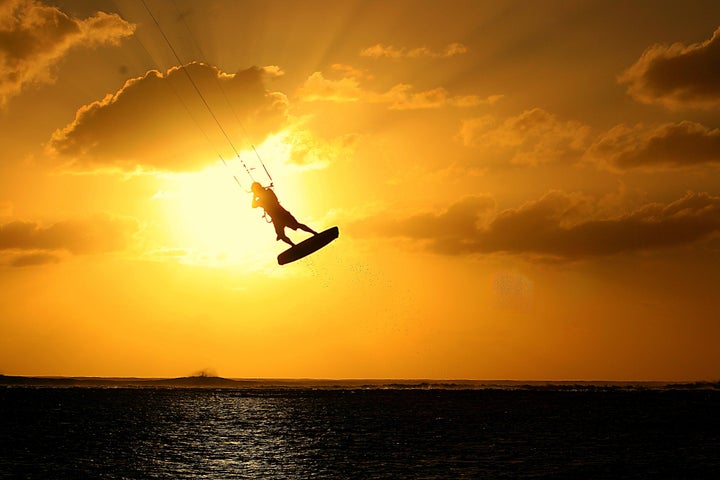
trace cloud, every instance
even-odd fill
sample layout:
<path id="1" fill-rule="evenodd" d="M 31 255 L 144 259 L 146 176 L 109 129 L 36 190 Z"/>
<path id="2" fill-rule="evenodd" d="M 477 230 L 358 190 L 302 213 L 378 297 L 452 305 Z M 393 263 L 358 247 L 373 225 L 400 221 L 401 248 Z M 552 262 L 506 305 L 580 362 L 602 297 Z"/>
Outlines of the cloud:
<path id="1" fill-rule="evenodd" d="M 487 195 L 465 197 L 441 213 L 424 213 L 411 216 L 401 221 L 372 219 L 361 221 L 356 225 L 361 230 L 378 230 L 389 236 L 405 236 L 420 239 L 446 239 L 462 237 L 471 237 L 479 229 L 483 218 L 495 209 L 494 199 Z"/>
<path id="2" fill-rule="evenodd" d="M 18 94 L 26 85 L 52 82 L 53 69 L 67 54 L 71 49 L 79 47 L 94 47 L 100 45 L 117 45 L 121 39 L 133 34 L 135 26 L 127 22 L 117 15 L 98 12 L 93 16 L 86 19 L 79 19 L 68 15 L 54 7 L 45 6 L 33 0 L 5 0 L 0 7 L 0 106 L 4 105 L 10 97 Z"/>
<path id="3" fill-rule="evenodd" d="M 0 251 L 29 251 L 29 256 L 23 262 L 34 261 L 44 258 L 48 259 L 51 251 L 66 251 L 73 254 L 82 254 L 105 253 L 124 250 L 128 245 L 130 238 L 139 228 L 135 221 L 102 215 L 93 217 L 79 220 L 65 220 L 46 226 L 41 225 L 35 222 L 21 221 L 14 221 L 0 225 Z"/>
<path id="4" fill-rule="evenodd" d="M 570 163 L 579 161 L 588 145 L 590 129 L 587 125 L 572 121 L 561 121 L 558 117 L 539 108 L 535 108 L 523 112 L 500 123 L 491 115 L 463 120 L 458 139 L 466 146 L 485 149 L 497 156 L 507 157 L 511 163 L 527 165 L 536 165 L 556 163 Z"/>
<path id="5" fill-rule="evenodd" d="M 362 70 L 346 64 L 334 64 L 330 66 L 333 71 L 340 72 L 341 75 L 345 77 L 352 77 L 360 79 L 364 79 L 373 80 L 375 77 L 366 70 Z"/>
<path id="6" fill-rule="evenodd" d="M 314 72 L 297 91 L 298 97 L 304 102 L 323 101 L 341 103 L 362 102 L 366 103 L 387 104 L 389 109 L 400 110 L 435 109 L 450 107 L 465 108 L 491 104 L 498 101 L 503 95 L 493 95 L 486 97 L 475 95 L 451 95 L 443 86 L 423 91 L 415 92 L 413 86 L 408 84 L 397 84 L 385 92 L 377 92 L 364 88 L 361 84 L 361 78 L 355 70 L 341 69 L 336 69 L 342 76 L 336 79 L 326 78 L 322 72 Z M 370 75 L 364 77 L 371 79 Z"/>
<path id="7" fill-rule="evenodd" d="M 286 139 L 291 148 L 289 159 L 290 163 L 305 168 L 320 169 L 343 158 L 351 158 L 356 145 L 360 137 L 358 134 L 349 134 L 343 135 L 327 140 L 319 139 L 314 136 L 307 130 L 294 130 Z"/>
<path id="8" fill-rule="evenodd" d="M 446 89 L 439 87 L 422 92 L 414 93 L 410 91 L 412 87 L 404 85 L 398 85 L 386 93 L 380 96 L 380 98 L 390 104 L 388 108 L 398 110 L 433 109 L 448 107 L 466 108 L 495 103 L 502 95 L 494 95 L 484 98 L 477 95 L 451 95 Z"/>
<path id="9" fill-rule="evenodd" d="M 274 69 L 251 68 L 232 74 L 224 73 L 215 67 L 200 63 L 190 63 L 183 68 L 173 67 L 164 74 L 153 70 L 140 77 L 128 80 L 118 92 L 78 109 L 74 122 L 54 132 L 49 145 L 49 152 L 55 157 L 69 160 L 69 168 L 80 170 L 111 168 L 132 171 L 138 168 L 154 171 L 181 171 L 196 170 L 218 161 L 218 155 L 229 158 L 234 156 L 228 137 L 236 149 L 241 150 L 243 140 L 247 149 L 250 143 L 257 143 L 280 128 L 286 119 L 287 101 L 283 94 L 266 91 L 263 82 L 264 77 L 281 75 L 281 71 Z M 201 99 L 188 76 L 203 94 Z"/>
<path id="10" fill-rule="evenodd" d="M 23 254 L 14 258 L 9 262 L 9 266 L 14 267 L 27 267 L 58 263 L 60 262 L 60 257 L 56 255 L 44 252 L 39 252 L 35 253 Z"/>
<path id="11" fill-rule="evenodd" d="M 463 120 L 457 139 L 465 146 L 485 151 L 488 157 L 515 164 L 533 166 L 553 164 L 589 162 L 600 168 L 621 171 L 634 169 L 650 171 L 675 169 L 720 163 L 720 129 L 711 129 L 695 122 L 685 121 L 650 127 L 639 125 L 631 127 L 621 124 L 599 135 L 593 137 L 589 126 L 573 121 L 562 121 L 558 117 L 539 108 L 534 108 L 500 122 L 492 114 Z"/>
<path id="12" fill-rule="evenodd" d="M 298 94 L 301 100 L 306 102 L 319 101 L 327 101 L 343 103 L 350 102 L 357 102 L 366 95 L 360 86 L 359 82 L 355 76 L 346 76 L 336 80 L 328 79 L 320 72 L 313 72 L 298 90 Z"/>
<path id="13" fill-rule="evenodd" d="M 643 169 L 650 170 L 672 169 L 712 164 L 720 164 L 720 129 L 710 129 L 700 124 L 688 121 L 684 121 L 677 123 L 668 123 L 651 129 L 640 125 L 633 127 L 618 125 L 599 137 L 589 149 L 587 156 L 591 160 L 615 170 Z"/>
<path id="14" fill-rule="evenodd" d="M 720 33 L 719 27 L 709 40 L 687 46 L 677 43 L 668 46 L 656 45 L 646 50 L 636 62 L 619 77 L 619 82 L 628 85 L 627 90 L 632 97 L 641 102 L 649 104 L 659 104 L 671 109 L 691 107 L 704 108 L 720 108 Z"/>
<path id="15" fill-rule="evenodd" d="M 720 232 L 720 198 L 704 193 L 689 192 L 683 197 L 669 204 L 649 203 L 623 215 L 605 216 L 594 209 L 594 200 L 584 195 L 553 191 L 534 201 L 488 216 L 490 202 L 486 199 L 479 201 L 477 196 L 462 200 L 439 214 L 419 214 L 400 220 L 365 219 L 352 226 L 353 231 L 360 235 L 403 237 L 424 242 L 432 251 L 450 255 L 459 255 L 505 253 L 561 259 L 580 259 L 687 245 Z"/>
<path id="16" fill-rule="evenodd" d="M 460 43 L 453 43 L 448 45 L 442 50 L 438 51 L 423 47 L 411 48 L 397 47 L 381 44 L 377 44 L 364 49 L 360 52 L 360 56 L 375 58 L 389 58 L 394 59 L 409 58 L 413 59 L 422 58 L 448 58 L 463 54 L 467 52 L 467 47 Z"/>

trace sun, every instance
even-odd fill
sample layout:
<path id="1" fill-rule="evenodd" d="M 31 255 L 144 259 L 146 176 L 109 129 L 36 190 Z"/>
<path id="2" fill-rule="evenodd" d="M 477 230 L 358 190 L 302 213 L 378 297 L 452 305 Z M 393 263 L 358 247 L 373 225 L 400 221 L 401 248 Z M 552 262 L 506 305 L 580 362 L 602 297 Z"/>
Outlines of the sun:
<path id="1" fill-rule="evenodd" d="M 246 191 L 236 185 L 231 175 L 223 165 L 215 165 L 198 172 L 167 175 L 164 178 L 164 187 L 155 197 L 162 202 L 162 219 L 167 237 L 167 247 L 184 252 L 183 261 L 214 265 L 236 263 L 246 258 L 266 253 L 269 235 L 263 235 L 264 223 L 261 212 L 250 208 L 251 197 Z"/>
<path id="2" fill-rule="evenodd" d="M 251 208 L 250 182 L 256 180 L 267 186 L 273 181 L 282 185 L 282 192 L 285 198 L 294 198 L 298 182 L 292 180 L 284 167 L 291 152 L 281 136 L 273 136 L 255 149 L 241 152 L 242 163 L 238 159 L 224 162 L 220 161 L 198 172 L 165 174 L 161 176 L 162 187 L 153 197 L 160 205 L 164 236 L 163 248 L 172 250 L 182 262 L 214 266 L 244 265 L 273 263 L 275 256 L 283 250 L 285 245 L 277 242 L 272 224 L 264 217 L 262 208 Z M 266 175 L 264 164 L 272 168 L 270 176 Z"/>

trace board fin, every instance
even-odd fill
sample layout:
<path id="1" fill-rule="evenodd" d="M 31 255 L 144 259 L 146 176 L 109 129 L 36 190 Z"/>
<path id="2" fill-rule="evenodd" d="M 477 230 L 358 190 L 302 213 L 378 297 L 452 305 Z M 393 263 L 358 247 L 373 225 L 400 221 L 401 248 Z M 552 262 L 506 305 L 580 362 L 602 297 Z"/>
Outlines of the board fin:
<path id="1" fill-rule="evenodd" d="M 339 236 L 339 230 L 336 225 L 324 231 L 312 236 L 293 246 L 278 255 L 277 260 L 279 265 L 282 265 L 293 262 L 313 253 L 327 245 Z"/>

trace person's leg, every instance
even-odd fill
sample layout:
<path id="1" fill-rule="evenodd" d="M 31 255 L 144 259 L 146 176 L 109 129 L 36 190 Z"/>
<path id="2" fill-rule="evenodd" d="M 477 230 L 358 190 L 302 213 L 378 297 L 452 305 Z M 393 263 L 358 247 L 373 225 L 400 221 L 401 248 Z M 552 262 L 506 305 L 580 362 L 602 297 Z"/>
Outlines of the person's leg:
<path id="1" fill-rule="evenodd" d="M 307 225 L 298 223 L 298 228 L 309 233 L 316 235 L 319 233 L 315 231 L 309 227 Z"/>
<path id="2" fill-rule="evenodd" d="M 284 225 L 278 223 L 274 223 L 274 225 L 277 237 L 276 240 L 281 240 L 290 245 L 292 246 L 296 245 L 289 239 L 285 233 L 285 229 Z"/>
<path id="3" fill-rule="evenodd" d="M 287 236 L 283 234 L 282 236 L 278 236 L 278 239 L 283 241 L 289 245 L 291 246 L 295 246 L 295 243 L 290 240 Z"/>
<path id="4" fill-rule="evenodd" d="M 291 213 L 286 211 L 285 226 L 294 230 L 300 229 L 307 232 L 316 235 L 319 233 L 315 231 L 306 225 L 299 223 L 295 217 Z"/>

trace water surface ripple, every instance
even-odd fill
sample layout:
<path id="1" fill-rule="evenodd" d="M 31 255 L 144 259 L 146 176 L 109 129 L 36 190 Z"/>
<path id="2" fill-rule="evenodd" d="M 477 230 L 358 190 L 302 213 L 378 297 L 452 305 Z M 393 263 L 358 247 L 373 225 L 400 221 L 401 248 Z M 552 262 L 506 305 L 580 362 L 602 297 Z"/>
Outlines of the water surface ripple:
<path id="1" fill-rule="evenodd" d="M 0 478 L 237 479 L 364 479 L 631 478 L 720 478 L 720 391 L 582 391 L 349 389 L 345 390 L 286 389 L 270 390 L 226 390 L 153 388 L 12 388 L 0 388 Z"/>

